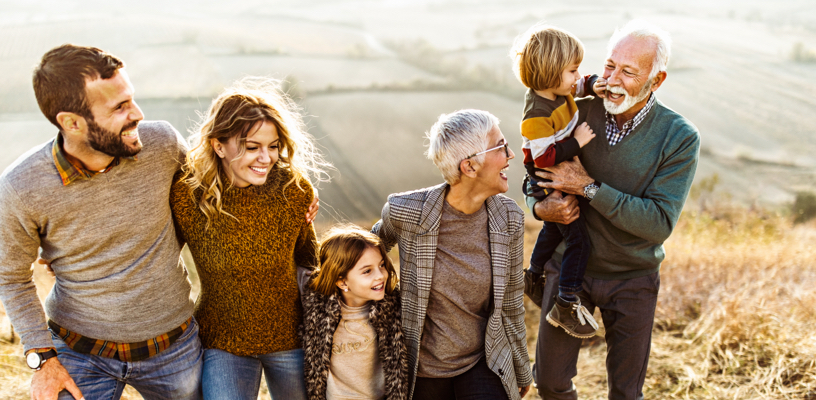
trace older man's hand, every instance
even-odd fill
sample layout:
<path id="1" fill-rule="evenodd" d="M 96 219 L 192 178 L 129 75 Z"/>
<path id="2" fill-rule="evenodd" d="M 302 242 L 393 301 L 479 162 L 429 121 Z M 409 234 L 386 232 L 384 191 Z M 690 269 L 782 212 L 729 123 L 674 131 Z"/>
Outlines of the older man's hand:
<path id="1" fill-rule="evenodd" d="M 571 195 L 564 196 L 562 192 L 556 190 L 543 200 L 536 203 L 534 207 L 535 214 L 544 221 L 554 222 L 566 225 L 576 220 L 579 216 L 580 210 L 577 199 Z"/>
<path id="2" fill-rule="evenodd" d="M 588 175 L 577 156 L 570 161 L 565 161 L 543 171 L 537 171 L 535 175 L 551 180 L 551 182 L 540 182 L 539 186 L 553 189 L 561 191 L 565 193 L 583 196 L 585 187 L 595 181 Z"/>

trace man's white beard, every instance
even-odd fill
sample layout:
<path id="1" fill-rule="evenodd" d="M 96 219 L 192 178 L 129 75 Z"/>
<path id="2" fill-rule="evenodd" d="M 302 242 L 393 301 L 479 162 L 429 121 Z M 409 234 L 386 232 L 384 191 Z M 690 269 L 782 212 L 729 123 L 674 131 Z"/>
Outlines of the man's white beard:
<path id="1" fill-rule="evenodd" d="M 623 87 L 617 86 L 607 86 L 607 91 L 612 93 L 625 95 L 623 101 L 620 105 L 615 104 L 607 98 L 609 97 L 604 98 L 604 107 L 610 114 L 617 115 L 625 112 L 632 108 L 636 104 L 647 98 L 651 93 L 651 80 L 641 89 L 637 96 L 630 96 Z"/>

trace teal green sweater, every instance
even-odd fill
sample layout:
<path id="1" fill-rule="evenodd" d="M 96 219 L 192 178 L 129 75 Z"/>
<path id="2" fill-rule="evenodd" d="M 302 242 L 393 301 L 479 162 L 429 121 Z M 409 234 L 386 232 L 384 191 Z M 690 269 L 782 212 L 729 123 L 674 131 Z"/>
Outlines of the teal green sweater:
<path id="1" fill-rule="evenodd" d="M 699 132 L 693 124 L 658 101 L 643 121 L 618 144 L 610 147 L 605 134 L 605 112 L 601 98 L 592 98 L 578 101 L 580 116 L 579 124 L 586 120 L 597 136 L 582 149 L 581 161 L 590 176 L 601 183 L 601 187 L 587 208 L 581 210 L 586 220 L 592 247 L 585 274 L 598 279 L 631 279 L 658 271 L 665 256 L 663 243 L 671 234 L 677 222 L 691 186 L 698 160 L 700 144 Z"/>

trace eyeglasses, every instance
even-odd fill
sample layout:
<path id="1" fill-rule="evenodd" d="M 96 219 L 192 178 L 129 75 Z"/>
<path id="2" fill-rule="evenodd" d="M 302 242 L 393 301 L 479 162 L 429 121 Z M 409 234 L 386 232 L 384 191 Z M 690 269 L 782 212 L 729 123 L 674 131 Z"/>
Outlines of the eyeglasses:
<path id="1" fill-rule="evenodd" d="M 475 153 L 465 158 L 465 159 L 469 159 L 478 155 L 484 154 L 501 148 L 504 148 L 504 150 L 506 158 L 510 158 L 510 155 L 508 147 L 508 143 L 505 142 L 505 143 L 495 147 L 486 150 L 481 152 Z"/>

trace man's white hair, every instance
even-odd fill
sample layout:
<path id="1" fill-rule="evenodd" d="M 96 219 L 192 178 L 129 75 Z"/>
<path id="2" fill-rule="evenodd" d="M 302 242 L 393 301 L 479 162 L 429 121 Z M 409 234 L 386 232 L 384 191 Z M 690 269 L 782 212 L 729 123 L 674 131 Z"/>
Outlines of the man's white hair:
<path id="1" fill-rule="evenodd" d="M 499 119 L 488 112 L 474 109 L 467 109 L 448 114 L 442 114 L 437 121 L 426 134 L 426 138 L 430 141 L 426 156 L 437 166 L 446 182 L 451 185 L 457 184 L 461 179 L 460 162 L 469 156 L 487 149 L 487 137 L 491 129 L 499 124 Z M 484 160 L 485 154 L 472 157 L 473 162 L 481 164 Z"/>
<path id="2" fill-rule="evenodd" d="M 652 69 L 649 76 L 649 80 L 653 79 L 660 72 L 666 72 L 671 53 L 671 37 L 667 32 L 643 20 L 636 20 L 629 21 L 623 28 L 616 29 L 609 41 L 607 47 L 607 56 L 609 56 L 620 41 L 629 36 L 640 39 L 649 39 L 653 40 L 656 46 L 655 57 L 652 64 Z"/>

